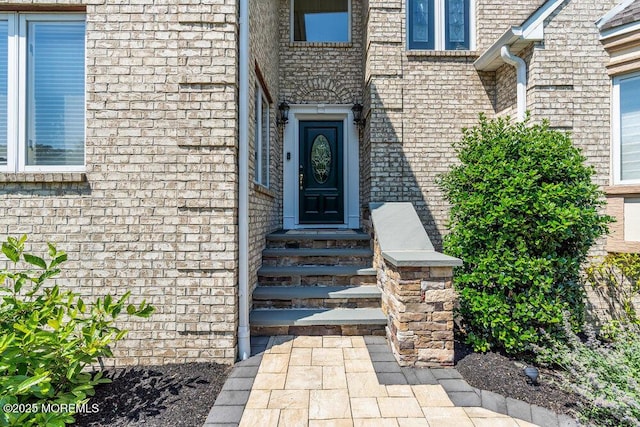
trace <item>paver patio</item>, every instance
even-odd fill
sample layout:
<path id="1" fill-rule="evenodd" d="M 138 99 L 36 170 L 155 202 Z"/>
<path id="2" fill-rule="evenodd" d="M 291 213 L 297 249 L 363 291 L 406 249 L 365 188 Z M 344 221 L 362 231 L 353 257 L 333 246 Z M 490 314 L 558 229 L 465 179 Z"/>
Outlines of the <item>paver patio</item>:
<path id="1" fill-rule="evenodd" d="M 335 336 L 317 337 L 300 336 L 296 337 L 271 337 L 258 368 L 256 376 L 239 423 L 240 427 L 299 426 L 342 426 L 363 427 L 367 426 L 402 427 L 406 426 L 455 427 L 518 427 L 536 425 L 479 407 L 456 407 L 441 385 L 424 384 L 420 385 L 386 385 L 380 384 L 363 337 L 339 337 Z M 210 419 L 207 425 L 213 425 Z"/>

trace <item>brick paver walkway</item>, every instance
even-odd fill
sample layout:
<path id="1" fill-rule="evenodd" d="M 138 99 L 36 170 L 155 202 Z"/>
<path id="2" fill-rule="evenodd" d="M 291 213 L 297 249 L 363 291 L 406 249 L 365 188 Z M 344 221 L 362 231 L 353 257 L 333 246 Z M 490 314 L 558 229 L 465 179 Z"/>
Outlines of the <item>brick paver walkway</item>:
<path id="1" fill-rule="evenodd" d="M 333 336 L 317 337 L 301 336 L 297 337 L 272 337 L 260 363 L 240 420 L 240 427 L 299 426 L 317 427 L 322 426 L 365 426 L 402 427 L 406 426 L 455 427 L 516 427 L 535 426 L 531 423 L 477 407 L 457 407 L 452 403 L 442 385 L 380 385 L 363 337 L 343 337 Z"/>

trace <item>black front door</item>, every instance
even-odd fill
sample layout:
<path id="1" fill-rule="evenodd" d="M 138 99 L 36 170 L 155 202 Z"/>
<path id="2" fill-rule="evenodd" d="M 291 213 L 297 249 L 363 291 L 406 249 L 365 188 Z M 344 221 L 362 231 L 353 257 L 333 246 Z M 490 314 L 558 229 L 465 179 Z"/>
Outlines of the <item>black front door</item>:
<path id="1" fill-rule="evenodd" d="M 340 224 L 344 223 L 343 150 L 343 121 L 299 121 L 299 154 L 299 223 L 304 224 Z"/>

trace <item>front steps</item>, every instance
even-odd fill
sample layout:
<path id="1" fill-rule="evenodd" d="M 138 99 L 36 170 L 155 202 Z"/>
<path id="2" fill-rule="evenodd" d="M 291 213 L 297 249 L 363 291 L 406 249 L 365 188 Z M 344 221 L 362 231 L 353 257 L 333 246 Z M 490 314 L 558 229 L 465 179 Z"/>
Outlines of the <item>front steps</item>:
<path id="1" fill-rule="evenodd" d="M 250 315 L 251 331 L 253 335 L 385 335 L 386 318 L 380 309 L 380 292 L 376 285 L 376 273 L 372 266 L 372 255 L 369 236 L 359 231 L 349 230 L 301 230 L 297 231 L 281 231 L 267 235 L 267 247 L 263 253 L 263 265 L 258 272 L 258 285 L 253 294 L 253 309 Z"/>

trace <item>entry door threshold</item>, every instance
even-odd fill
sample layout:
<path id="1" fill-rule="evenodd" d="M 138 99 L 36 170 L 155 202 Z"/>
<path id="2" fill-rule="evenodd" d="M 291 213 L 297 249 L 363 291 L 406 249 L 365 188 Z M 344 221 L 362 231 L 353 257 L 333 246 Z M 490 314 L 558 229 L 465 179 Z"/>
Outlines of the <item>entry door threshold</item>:
<path id="1" fill-rule="evenodd" d="M 321 224 L 299 224 L 295 226 L 294 230 L 317 229 L 349 229 L 348 225 L 346 224 L 329 224 L 325 225 Z"/>

